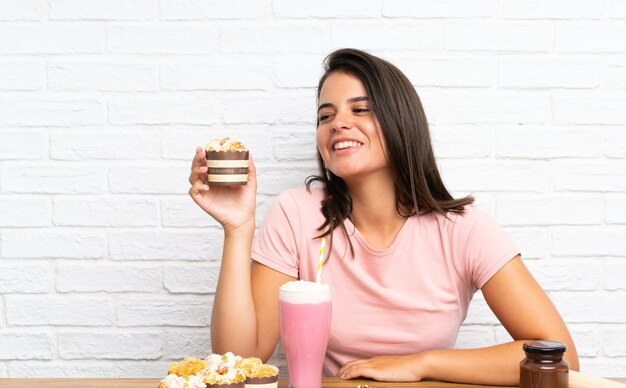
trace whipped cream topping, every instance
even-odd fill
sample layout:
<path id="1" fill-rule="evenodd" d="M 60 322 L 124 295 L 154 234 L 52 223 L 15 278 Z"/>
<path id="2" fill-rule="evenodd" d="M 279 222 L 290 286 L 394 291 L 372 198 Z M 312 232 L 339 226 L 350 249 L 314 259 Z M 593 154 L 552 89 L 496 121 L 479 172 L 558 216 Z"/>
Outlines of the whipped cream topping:
<path id="1" fill-rule="evenodd" d="M 312 282 L 299 280 L 300 281 L 294 281 L 288 282 L 282 285 L 279 290 L 279 299 L 288 303 L 323 303 L 331 300 L 330 286 L 326 284 Z"/>
<path id="2" fill-rule="evenodd" d="M 168 388 L 205 388 L 206 385 L 201 377 L 195 375 L 191 376 L 180 377 L 174 374 L 170 374 L 165 377 L 160 383 Z"/>

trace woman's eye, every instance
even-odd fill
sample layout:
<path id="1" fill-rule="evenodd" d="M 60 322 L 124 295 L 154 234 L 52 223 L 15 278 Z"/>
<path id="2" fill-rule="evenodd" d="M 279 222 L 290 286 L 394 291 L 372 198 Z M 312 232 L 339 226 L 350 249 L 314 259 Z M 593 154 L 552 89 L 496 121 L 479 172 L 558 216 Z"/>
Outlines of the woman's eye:
<path id="1" fill-rule="evenodd" d="M 361 108 L 356 108 L 352 111 L 355 113 L 364 113 L 369 112 L 369 108 L 363 107 Z"/>
<path id="2" fill-rule="evenodd" d="M 319 120 L 320 122 L 324 122 L 328 120 L 331 116 L 330 114 L 323 114 L 319 116 Z"/>

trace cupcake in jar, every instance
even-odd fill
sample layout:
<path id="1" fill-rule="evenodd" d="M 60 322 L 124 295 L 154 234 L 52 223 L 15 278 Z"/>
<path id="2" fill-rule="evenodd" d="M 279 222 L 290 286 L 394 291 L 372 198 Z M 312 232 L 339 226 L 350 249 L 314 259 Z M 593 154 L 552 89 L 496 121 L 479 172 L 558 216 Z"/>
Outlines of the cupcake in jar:
<path id="1" fill-rule="evenodd" d="M 249 151 L 241 142 L 226 138 L 210 140 L 205 149 L 208 169 L 208 179 L 209 185 L 232 186 L 246 185 L 248 179 Z"/>

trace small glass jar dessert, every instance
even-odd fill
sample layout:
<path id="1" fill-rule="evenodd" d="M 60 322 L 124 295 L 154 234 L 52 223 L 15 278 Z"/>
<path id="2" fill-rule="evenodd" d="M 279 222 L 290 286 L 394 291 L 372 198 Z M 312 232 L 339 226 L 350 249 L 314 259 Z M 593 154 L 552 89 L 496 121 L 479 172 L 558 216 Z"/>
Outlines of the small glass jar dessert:
<path id="1" fill-rule="evenodd" d="M 562 358 L 567 348 L 564 344 L 553 341 L 529 341 L 524 344 L 523 348 L 526 354 L 526 358 L 520 362 L 520 388 L 569 388 L 569 364 Z"/>

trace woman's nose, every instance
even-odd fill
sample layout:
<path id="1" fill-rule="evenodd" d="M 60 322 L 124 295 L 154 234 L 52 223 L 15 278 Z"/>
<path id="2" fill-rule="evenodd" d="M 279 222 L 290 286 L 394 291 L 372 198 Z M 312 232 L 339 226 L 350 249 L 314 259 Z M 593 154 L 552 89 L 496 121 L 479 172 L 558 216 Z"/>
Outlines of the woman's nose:
<path id="1" fill-rule="evenodd" d="M 353 122 L 350 114 L 346 112 L 337 112 L 335 116 L 335 119 L 333 123 L 333 130 L 338 131 L 347 130 L 352 128 L 353 124 Z"/>

